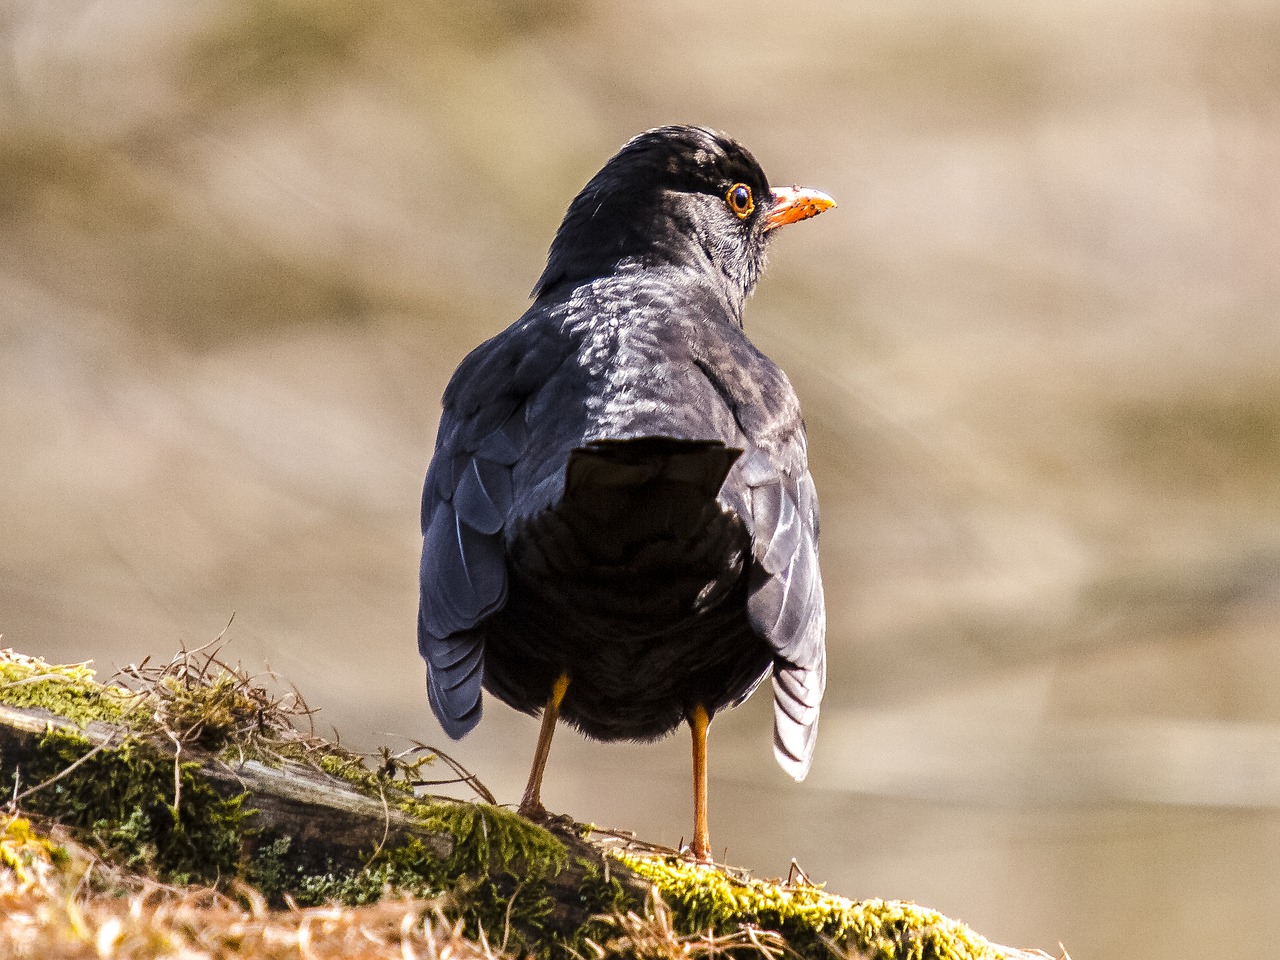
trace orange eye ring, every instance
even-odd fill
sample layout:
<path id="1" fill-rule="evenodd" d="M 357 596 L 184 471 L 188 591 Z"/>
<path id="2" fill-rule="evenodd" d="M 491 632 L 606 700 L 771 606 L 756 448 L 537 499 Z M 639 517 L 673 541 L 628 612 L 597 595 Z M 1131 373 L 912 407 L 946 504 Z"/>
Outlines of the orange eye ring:
<path id="1" fill-rule="evenodd" d="M 741 183 L 735 183 L 726 193 L 725 200 L 730 210 L 740 219 L 744 219 L 751 215 L 755 208 L 752 190 L 748 185 Z"/>

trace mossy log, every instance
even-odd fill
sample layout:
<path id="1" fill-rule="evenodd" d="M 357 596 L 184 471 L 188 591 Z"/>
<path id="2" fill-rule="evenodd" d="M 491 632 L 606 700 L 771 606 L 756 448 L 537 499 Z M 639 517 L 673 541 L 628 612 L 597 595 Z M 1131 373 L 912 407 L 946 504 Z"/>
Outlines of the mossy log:
<path id="1" fill-rule="evenodd" d="M 214 754 L 120 722 L 90 721 L 82 726 L 44 707 L 14 707 L 0 702 L 0 784 L 20 800 L 16 807 L 54 819 L 96 840 L 104 856 L 146 869 L 166 882 L 223 884 L 234 878 L 247 880 L 277 902 L 286 897 L 308 905 L 333 900 L 364 904 L 388 890 L 432 896 L 460 889 L 459 901 L 475 896 L 484 903 L 468 903 L 464 912 L 479 927 L 536 921 L 537 932 L 568 942 L 602 912 L 628 902 L 643 903 L 652 885 L 620 863 L 607 861 L 601 847 L 586 842 L 567 821 L 540 828 L 505 810 L 483 804 L 412 800 L 392 780 L 381 786 L 368 773 L 350 779 L 292 759 L 269 761 Z"/>
<path id="2" fill-rule="evenodd" d="M 140 734 L 124 725 L 93 721 L 82 728 L 42 707 L 15 708 L 0 703 L 0 762 L 6 782 L 15 783 L 21 797 L 27 790 L 67 792 L 55 782 L 33 782 L 33 774 L 56 776 L 60 771 L 48 771 L 50 745 L 82 742 L 86 762 L 128 742 L 136 753 L 140 745 L 164 758 L 168 767 L 180 762 L 186 769 L 180 772 L 206 783 L 224 801 L 236 803 L 253 822 L 253 831 L 246 831 L 244 855 L 253 858 L 262 837 L 293 837 L 294 854 L 314 865 L 357 866 L 384 842 L 399 843 L 414 835 L 433 854 L 446 858 L 452 850 L 452 839 L 444 833 L 426 830 L 412 817 L 356 790 L 350 783 L 306 764 L 285 760 L 277 768 L 255 759 L 229 762 L 188 749 L 182 750 L 152 734 Z M 171 772 L 167 782 L 155 784 L 158 801 L 163 800 L 171 807 L 177 781 Z M 37 809 L 61 806 L 32 794 L 29 805 Z M 181 808 L 180 787 L 176 793 Z"/>
<path id="3" fill-rule="evenodd" d="M 173 883 L 223 886 L 247 882 L 273 902 L 362 904 L 391 892 L 436 898 L 472 932 L 517 953 L 549 957 L 651 953 L 655 917 L 667 937 L 723 937 L 726 949 L 758 953 L 761 936 L 805 956 L 852 955 L 888 960 L 1023 960 L 1044 955 L 995 946 L 957 922 L 909 903 L 847 900 L 811 886 L 767 883 L 727 869 L 694 865 L 673 854 L 591 831 L 567 820 L 541 828 L 500 807 L 416 797 L 403 765 L 371 770 L 348 752 L 312 737 L 286 735 L 271 702 L 241 674 L 161 670 L 146 690 L 99 684 L 84 665 L 61 667 L 0 651 L 0 785 L 14 809 L 42 816 L 66 826 L 110 862 Z"/>

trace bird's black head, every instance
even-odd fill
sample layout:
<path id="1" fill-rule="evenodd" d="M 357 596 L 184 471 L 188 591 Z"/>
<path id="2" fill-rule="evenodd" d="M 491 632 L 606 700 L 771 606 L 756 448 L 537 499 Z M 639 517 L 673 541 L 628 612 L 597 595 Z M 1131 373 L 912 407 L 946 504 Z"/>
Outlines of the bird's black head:
<path id="1" fill-rule="evenodd" d="M 698 272 L 720 287 L 737 313 L 761 272 L 769 231 L 780 225 L 813 216 L 835 203 L 820 191 L 771 187 L 762 168 L 747 150 L 731 138 L 699 126 L 669 126 L 647 131 L 628 142 L 588 183 L 571 204 L 551 246 L 546 267 L 533 292 L 538 297 L 561 284 L 604 275 L 620 269 L 640 269 L 669 265 Z"/>

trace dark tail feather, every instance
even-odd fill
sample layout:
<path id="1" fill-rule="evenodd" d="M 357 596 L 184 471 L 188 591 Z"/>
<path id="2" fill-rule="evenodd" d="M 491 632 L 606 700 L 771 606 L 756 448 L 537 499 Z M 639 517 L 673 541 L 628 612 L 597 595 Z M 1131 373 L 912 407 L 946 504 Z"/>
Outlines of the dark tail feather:
<path id="1" fill-rule="evenodd" d="M 427 663 L 427 682 L 429 703 L 433 712 L 450 738 L 458 740 L 478 724 L 482 711 L 481 690 L 483 678 L 483 641 L 475 633 L 466 631 L 443 638 L 432 637 L 420 608 L 418 622 L 419 648 Z"/>

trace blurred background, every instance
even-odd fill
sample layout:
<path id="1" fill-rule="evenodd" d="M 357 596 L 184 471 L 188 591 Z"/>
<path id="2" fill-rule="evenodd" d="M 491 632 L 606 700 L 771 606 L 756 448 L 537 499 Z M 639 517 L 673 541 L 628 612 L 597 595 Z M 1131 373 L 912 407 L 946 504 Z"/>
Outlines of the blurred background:
<path id="1" fill-rule="evenodd" d="M 519 798 L 537 723 L 493 702 L 475 734 L 450 748 L 428 712 L 414 639 L 419 493 L 446 379 L 465 352 L 521 313 L 567 201 L 626 138 L 647 127 L 686 120 L 725 129 L 748 144 L 776 182 L 819 186 L 839 199 L 840 210 L 783 233 L 747 317 L 750 335 L 788 371 L 803 401 L 822 504 L 831 673 L 814 773 L 796 786 L 772 762 L 767 695 L 717 720 L 711 739 L 712 839 L 718 853 L 765 876 L 786 875 L 791 859 L 839 894 L 912 899 L 964 919 L 1003 944 L 1068 949 L 1078 959 L 1271 955 L 1280 889 L 1280 4 L 1139 0 L 1130 3 L 966 2 L 731 4 L 378 0 L 7 0 L 0 12 L 0 628 L 5 646 L 63 661 L 93 658 L 101 671 L 217 638 L 233 615 L 225 656 L 290 678 L 350 746 L 440 742 L 508 802 Z M 591 744 L 562 729 L 543 792 L 549 807 L 674 845 L 692 825 L 687 737 L 645 747 Z"/>

